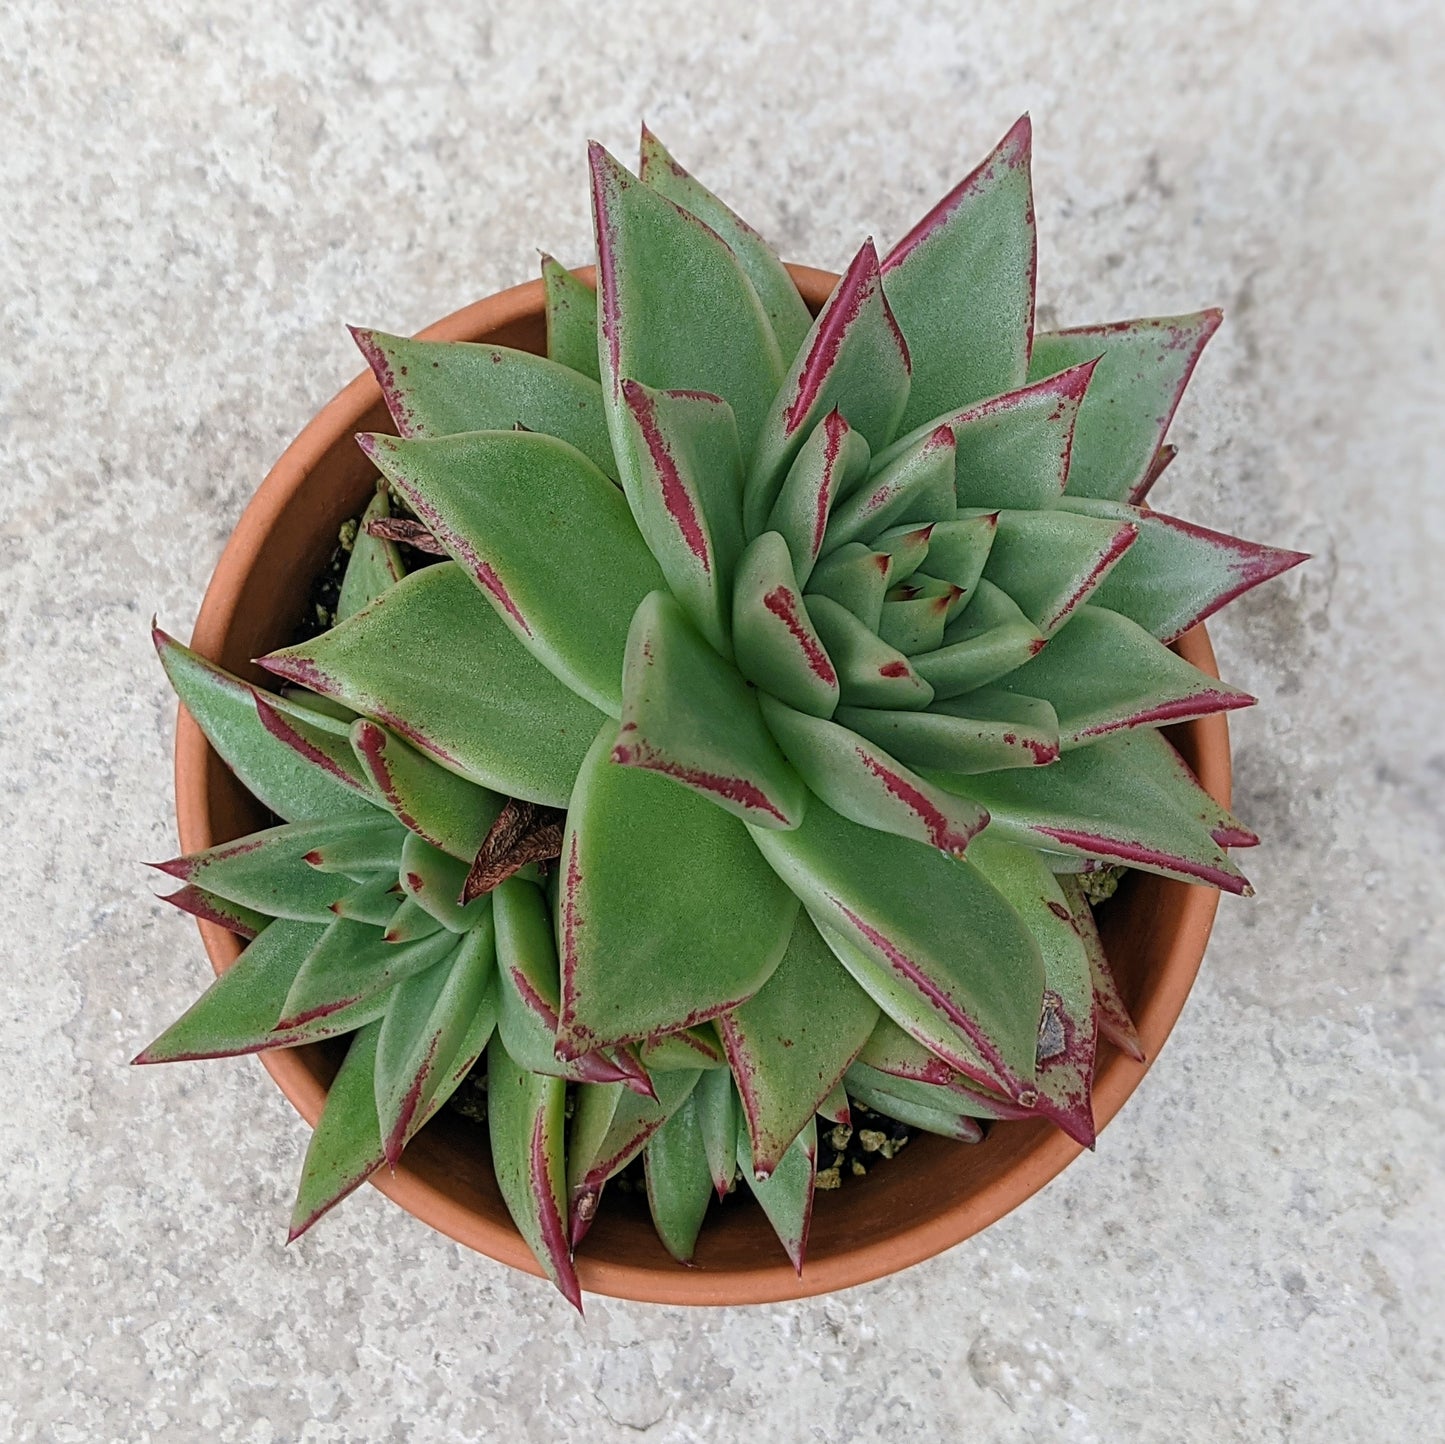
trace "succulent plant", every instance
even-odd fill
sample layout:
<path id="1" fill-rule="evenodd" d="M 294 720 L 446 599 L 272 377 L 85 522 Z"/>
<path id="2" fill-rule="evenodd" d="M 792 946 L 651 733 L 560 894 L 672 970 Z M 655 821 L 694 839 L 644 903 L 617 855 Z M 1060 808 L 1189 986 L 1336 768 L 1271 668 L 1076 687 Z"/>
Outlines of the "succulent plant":
<path id="1" fill-rule="evenodd" d="M 398 1152 L 485 1048 L 493 1163 L 513 1217 L 546 1271 L 576 1301 L 572 1257 L 609 1178 L 641 1154 L 658 1235 L 678 1259 L 690 1260 L 710 1195 L 746 1181 L 800 1269 L 813 1196 L 817 1116 L 846 1121 L 850 1097 L 924 1131 L 977 1140 L 981 1121 L 1042 1116 L 1092 1145 L 1090 1093 L 1099 1038 L 1142 1056 L 1092 919 L 1086 875 L 1118 864 L 1246 893 L 1229 850 L 1258 840 L 1202 790 L 1159 728 L 1254 701 L 1183 660 L 1169 644 L 1233 597 L 1304 559 L 1150 511 L 1144 498 L 1174 454 L 1164 434 L 1219 312 L 1036 334 L 1029 122 L 1025 119 L 883 259 L 867 241 L 816 318 L 761 237 L 677 164 L 645 129 L 639 176 L 591 148 L 597 287 L 544 258 L 548 354 L 355 331 L 400 434 L 358 437 L 384 478 L 349 563 L 335 628 L 260 660 L 294 690 L 268 695 L 161 638 L 161 654 L 184 702 L 240 777 L 286 825 L 172 864 L 184 908 L 258 934 L 239 964 L 141 1058 L 215 1055 L 356 1031 L 309 1153 L 296 1227 Z M 396 536 L 447 557 L 403 576 Z"/>

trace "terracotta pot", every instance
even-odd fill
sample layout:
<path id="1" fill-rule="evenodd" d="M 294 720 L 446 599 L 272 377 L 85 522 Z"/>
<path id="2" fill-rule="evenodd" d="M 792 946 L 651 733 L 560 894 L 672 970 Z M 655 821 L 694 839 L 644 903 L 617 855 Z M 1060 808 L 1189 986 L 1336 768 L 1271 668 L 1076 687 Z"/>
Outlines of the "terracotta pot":
<path id="1" fill-rule="evenodd" d="M 928 1136 L 916 1138 L 895 1160 L 817 1199 L 805 1271 L 796 1277 L 756 1205 L 740 1202 L 709 1215 L 692 1269 L 672 1262 L 654 1235 L 643 1200 L 610 1194 L 576 1259 L 583 1289 L 602 1294 L 674 1304 L 760 1303 L 833 1291 L 895 1272 L 961 1242 L 1017 1207 L 1076 1158 L 1082 1150 L 1050 1124 L 1018 1122 L 996 1125 L 982 1144 L 966 1147 Z M 330 556 L 340 524 L 360 511 L 373 488 L 374 470 L 353 442 L 353 432 L 391 429 L 376 383 L 368 373 L 356 379 L 319 413 L 281 457 L 247 508 L 224 550 L 201 608 L 192 643 L 199 652 L 245 677 L 267 680 L 249 660 L 289 641 L 314 579 Z M 1100 917 L 1106 944 L 1147 1054 L 1156 1059 L 1195 979 L 1216 914 L 1215 890 L 1133 873 Z M 374 1184 L 410 1213 L 470 1248 L 534 1275 L 541 1272 L 510 1221 L 474 1126 L 444 1110 L 409 1147 L 396 1175 L 378 1174 Z M 261 810 L 217 758 L 192 720 L 181 712 L 176 743 L 177 816 L 182 849 L 191 853 L 266 825 Z M 541 352 L 545 342 L 541 283 L 532 282 L 479 301 L 422 332 L 428 339 L 489 341 Z M 262 1055 L 263 1064 L 300 1113 L 314 1125 L 339 1060 L 336 1048 L 320 1045 Z M 1170 736 L 1213 797 L 1229 804 L 1230 756 L 1226 720 L 1218 715 L 1170 730 Z M 1146 1069 L 1103 1044 L 1095 1093 L 1096 1121 L 1107 1125 L 1140 1082 Z M 218 974 L 237 960 L 239 940 L 212 924 L 199 924 L 206 949 Z M 831 273 L 794 266 L 795 280 L 816 311 L 836 282 Z M 1177 651 L 1213 674 L 1215 656 L 1202 626 L 1180 641 Z"/>

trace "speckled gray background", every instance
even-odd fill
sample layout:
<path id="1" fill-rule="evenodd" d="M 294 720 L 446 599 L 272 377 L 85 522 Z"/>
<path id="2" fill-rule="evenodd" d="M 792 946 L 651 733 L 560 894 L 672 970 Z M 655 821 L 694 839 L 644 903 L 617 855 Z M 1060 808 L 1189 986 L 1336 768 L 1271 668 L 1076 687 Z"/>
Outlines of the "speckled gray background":
<path id="1" fill-rule="evenodd" d="M 1442 31 L 1432 4 L 1311 0 L 1215 5 L 834 3 L 820 26 L 795 6 L 257 1 L 247 5 L 19 0 L 0 25 L 0 598 L 0 822 L 4 838 L 0 1084 L 0 1438 L 24 1441 L 781 1440 L 1351 1441 L 1440 1439 L 1445 1330 L 1442 1001 L 1445 517 L 1442 513 Z M 290 1251 L 281 1245 L 305 1130 L 254 1061 L 129 1071 L 123 1061 L 200 987 L 206 968 L 192 928 L 149 898 L 137 860 L 169 853 L 171 704 L 146 639 L 151 611 L 184 636 L 229 527 L 282 445 L 358 366 L 343 320 L 407 330 L 533 271 L 535 245 L 586 258 L 585 137 L 628 151 L 643 112 L 686 162 L 752 215 L 790 257 L 838 267 L 865 233 L 897 235 L 1027 107 L 1035 115 L 1044 322 L 1097 320 L 1223 302 L 1228 314 L 1174 431 L 1185 452 L 1159 491 L 1170 510 L 1316 553 L 1315 563 L 1235 607 L 1214 631 L 1228 674 L 1265 704 L 1236 722 L 1239 812 L 1268 838 L 1249 863 L 1260 897 L 1226 901 L 1202 979 L 1162 1062 L 1092 1156 L 987 1235 L 905 1275 L 825 1301 L 703 1314 L 594 1301 L 583 1324 L 545 1286 L 460 1251 L 366 1190 Z"/>

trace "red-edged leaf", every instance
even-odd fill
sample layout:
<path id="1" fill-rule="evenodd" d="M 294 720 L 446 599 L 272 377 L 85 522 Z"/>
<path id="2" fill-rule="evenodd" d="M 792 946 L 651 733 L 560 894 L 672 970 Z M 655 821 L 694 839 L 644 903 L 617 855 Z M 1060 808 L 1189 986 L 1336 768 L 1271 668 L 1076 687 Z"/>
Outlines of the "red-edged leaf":
<path id="1" fill-rule="evenodd" d="M 889 707 L 900 710 L 925 708 L 933 698 L 933 690 L 915 669 L 910 659 L 883 641 L 850 611 L 828 596 L 811 594 L 805 599 L 808 615 L 836 672 L 839 683 L 839 696 L 841 704 L 862 707 Z"/>
<path id="2" fill-rule="evenodd" d="M 230 901 L 195 885 L 188 884 L 180 889 L 159 899 L 204 921 L 216 924 L 247 940 L 255 937 L 270 920 L 269 916 L 251 908 Z"/>
<path id="3" fill-rule="evenodd" d="M 1100 1033 L 1128 1056 L 1140 1063 L 1147 1061 L 1141 1041 L 1123 999 L 1105 952 L 1094 915 L 1076 876 L 1064 875 L 1056 878 L 1070 911 L 1073 924 L 1085 947 L 1091 971 L 1095 1009 Z"/>
<path id="4" fill-rule="evenodd" d="M 738 1167 L 749 1188 L 761 1206 L 795 1270 L 801 1276 L 811 1223 L 817 1155 L 816 1122 L 811 1117 L 771 1172 L 760 1177 L 756 1169 L 744 1120 L 740 1116 L 736 1147 Z"/>
<path id="5" fill-rule="evenodd" d="M 1026 115 L 1013 126 L 988 157 L 926 215 L 891 251 L 882 266 L 885 289 L 914 356 L 914 381 L 903 423 L 910 427 L 946 411 L 1008 390 L 1023 383 L 1033 326 L 1036 247 L 1030 171 L 1031 125 Z"/>
<path id="6" fill-rule="evenodd" d="M 781 533 L 787 544 L 799 586 L 806 586 L 822 548 L 834 499 L 862 481 L 869 465 L 869 445 L 836 407 L 811 432 L 788 471 L 765 525 L 767 531 Z"/>
<path id="7" fill-rule="evenodd" d="M 849 541 L 870 542 L 890 529 L 955 519 L 957 507 L 954 486 L 956 448 L 951 429 L 941 425 L 882 464 L 877 464 L 867 480 L 835 505 L 822 548 L 826 554 Z"/>

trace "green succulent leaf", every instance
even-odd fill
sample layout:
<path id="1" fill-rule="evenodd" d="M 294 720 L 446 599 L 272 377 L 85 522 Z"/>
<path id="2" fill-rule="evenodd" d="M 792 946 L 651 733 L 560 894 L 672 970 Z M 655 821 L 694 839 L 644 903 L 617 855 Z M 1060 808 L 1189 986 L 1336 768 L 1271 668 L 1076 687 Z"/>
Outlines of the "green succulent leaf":
<path id="1" fill-rule="evenodd" d="M 566 806 L 578 768 L 603 715 L 557 680 L 516 638 L 458 565 L 445 562 L 413 573 L 358 615 L 310 642 L 277 651 L 262 661 L 269 670 L 344 702 L 387 725 L 444 767 L 500 793 L 551 806 Z"/>
<path id="2" fill-rule="evenodd" d="M 365 448 L 444 547 L 473 578 L 519 640 L 570 689 L 614 717 L 619 705 L 618 682 L 628 624 L 640 599 L 664 581 L 618 489 L 576 449 L 547 435 L 492 431 L 413 441 L 369 434 Z"/>
<path id="3" fill-rule="evenodd" d="M 949 616 L 962 598 L 962 590 L 946 584 L 918 587 L 911 582 L 890 592 L 881 611 L 878 632 L 881 639 L 907 656 L 934 651 L 940 645 Z M 915 582 L 922 574 L 915 574 Z"/>
<path id="4" fill-rule="evenodd" d="M 955 495 L 955 446 L 952 431 L 941 425 L 892 458 L 877 460 L 867 481 L 836 504 L 829 521 L 823 547 L 824 555 L 850 541 L 868 541 L 893 527 L 954 520 L 957 510 Z"/>
<path id="5" fill-rule="evenodd" d="M 548 255 L 543 255 L 541 265 L 544 295 L 548 359 L 600 382 L 597 335 L 597 303 L 595 290 Z"/>
<path id="6" fill-rule="evenodd" d="M 1059 754 L 1059 726 L 1050 704 L 1039 700 L 984 688 L 955 699 L 936 701 L 923 712 L 841 707 L 835 720 L 863 735 L 909 766 L 964 774 L 1017 767 L 1035 767 L 1054 762 Z"/>
<path id="7" fill-rule="evenodd" d="M 1139 530 L 1131 521 L 1116 522 L 1059 511 L 1044 512 L 1002 511 L 999 515 L 997 532 L 984 569 L 983 577 L 1005 591 L 1043 635 L 1050 636 L 1094 593 L 1136 540 Z"/>
<path id="8" fill-rule="evenodd" d="M 1055 877 L 1069 910 L 1073 925 L 1085 948 L 1091 973 L 1094 1007 L 1100 1033 L 1133 1060 L 1142 1064 L 1146 1059 L 1142 1044 L 1124 1001 L 1103 945 L 1093 911 L 1076 876 L 1064 875 Z"/>
<path id="9" fill-rule="evenodd" d="M 860 1103 L 914 1128 L 965 1143 L 981 1142 L 983 1132 L 978 1123 L 963 1110 L 960 1097 L 939 1089 L 939 1104 L 925 1103 L 912 1096 L 905 1096 L 902 1088 L 890 1091 L 877 1086 L 868 1078 L 865 1070 L 852 1070 L 845 1086 Z"/>
<path id="10" fill-rule="evenodd" d="M 331 906 L 334 915 L 386 928 L 397 910 L 400 901 L 401 889 L 394 870 L 376 873 L 357 882 L 352 890 Z"/>
<path id="11" fill-rule="evenodd" d="M 757 232 L 692 176 L 670 155 L 655 135 L 644 125 L 642 129 L 639 177 L 645 183 L 708 226 L 729 246 L 756 291 L 768 318 L 784 362 L 795 354 L 812 324 L 811 314 L 782 262 Z"/>
<path id="12" fill-rule="evenodd" d="M 695 1090 L 652 1136 L 643 1152 L 648 1203 L 655 1228 L 667 1251 L 681 1263 L 690 1263 L 712 1192 L 712 1180 Z"/>
<path id="13" fill-rule="evenodd" d="M 755 1169 L 766 1174 L 775 1171 L 784 1153 L 839 1082 L 876 1023 L 880 1012 L 875 1002 L 850 979 L 805 913 L 796 922 L 788 947 L 777 969 L 754 997 L 716 1020 L 743 1105 Z"/>
<path id="14" fill-rule="evenodd" d="M 202 888 L 188 884 L 170 894 L 162 895 L 159 899 L 203 921 L 212 923 L 248 940 L 255 937 L 270 920 L 268 916 L 256 910 L 223 898 Z"/>
<path id="15" fill-rule="evenodd" d="M 885 551 L 871 549 L 867 544 L 852 542 L 843 545 L 821 560 L 811 572 L 808 583 L 808 604 L 811 609 L 813 597 L 822 596 L 851 613 L 867 633 L 876 633 L 895 564 L 893 557 Z M 912 530 L 911 534 L 923 537 L 926 552 L 926 527 Z"/>
<path id="16" fill-rule="evenodd" d="M 972 860 L 1019 914 L 1039 945 L 1044 961 L 1045 984 L 1037 1047 L 1036 1108 L 1082 1146 L 1093 1147 L 1096 1134 L 1091 1103 L 1097 1033 L 1092 975 L 1088 956 L 1059 884 L 1034 850 L 983 837 L 971 853 Z"/>
<path id="17" fill-rule="evenodd" d="M 715 231 L 627 172 L 613 157 L 595 143 L 589 150 L 597 250 L 601 372 L 613 427 L 618 426 L 621 381 L 631 379 L 658 390 L 693 390 L 721 397 L 735 414 L 744 461 L 749 459 L 783 373 L 783 359 L 758 293 L 733 252 Z"/>
<path id="18" fill-rule="evenodd" d="M 371 798 L 369 778 L 352 751 L 347 736 L 329 728 L 319 728 L 293 715 L 286 715 L 272 705 L 268 694 L 258 690 L 254 699 L 257 714 L 267 732 L 313 766 L 330 774 L 337 782 Z"/>
<path id="19" fill-rule="evenodd" d="M 740 1104 L 730 1068 L 703 1072 L 696 1085 L 695 1094 L 698 1117 L 708 1164 L 716 1194 L 721 1200 L 730 1190 L 737 1175 L 736 1140 L 740 1122 Z"/>
<path id="20" fill-rule="evenodd" d="M 503 799 L 496 793 L 447 770 L 375 722 L 358 718 L 349 732 L 350 743 L 370 783 L 393 816 L 410 831 L 458 860 L 471 863 L 501 810 Z"/>
<path id="21" fill-rule="evenodd" d="M 750 538 L 763 529 L 788 471 L 812 429 L 836 408 L 872 450 L 882 449 L 894 436 L 909 395 L 909 353 L 883 292 L 876 251 L 871 240 L 860 249 L 822 309 L 771 404 L 744 491 L 744 529 Z"/>
<path id="22" fill-rule="evenodd" d="M 801 1275 L 811 1221 L 816 1170 L 817 1145 L 815 1120 L 811 1117 L 771 1172 L 760 1178 L 755 1167 L 745 1120 L 740 1117 L 736 1137 L 736 1155 L 738 1168 L 768 1219 L 796 1272 Z"/>
<path id="23" fill-rule="evenodd" d="M 829 516 L 836 497 L 865 479 L 870 457 L 868 444 L 835 406 L 810 433 L 788 471 L 764 528 L 782 535 L 787 545 L 798 585 L 805 587 L 822 550 Z"/>
<path id="24" fill-rule="evenodd" d="M 831 944 L 835 935 L 847 945 L 839 957 L 857 981 L 895 1021 L 960 1070 L 978 1076 L 978 1059 L 984 1060 L 987 1078 L 1005 1080 L 1015 1094 L 1032 1083 L 1043 970 L 1037 946 L 1010 905 L 974 867 L 926 846 L 860 826 L 815 802 L 800 828 L 791 833 L 752 832 L 759 849 L 802 901 Z"/>
<path id="25" fill-rule="evenodd" d="M 1199 356 L 1223 319 L 1219 310 L 1207 310 L 1193 315 L 1122 322 L 1035 335 L 1028 376 L 1033 381 L 1093 359 L 1099 359 L 1075 428 L 1068 488 L 1071 495 L 1128 500 L 1148 475 Z"/>
<path id="26" fill-rule="evenodd" d="M 703 1068 L 726 1068 L 727 1060 L 712 1024 L 704 1024 L 697 1027 L 679 1030 L 645 1041 L 639 1050 L 641 1062 L 648 1072 Z"/>
<path id="27" fill-rule="evenodd" d="M 457 944 L 453 953 L 427 971 L 408 978 L 393 989 L 383 1018 L 375 1065 L 375 1100 L 386 1160 L 394 1168 L 426 1100 L 472 1026 L 477 1010 L 496 1007 L 489 999 L 493 990 L 496 956 L 491 925 L 477 927 Z"/>
<path id="28" fill-rule="evenodd" d="M 1020 667 L 1043 647 L 1047 638 L 1007 593 L 993 583 L 981 577 L 960 613 L 945 628 L 942 645 L 935 651 L 915 658 L 916 670 L 940 700 L 952 698 L 984 686 Z"/>
<path id="29" fill-rule="evenodd" d="M 925 539 L 927 568 L 930 575 L 953 585 L 970 600 L 977 588 L 997 531 L 999 513 L 995 511 L 960 515 L 955 520 L 929 525 Z M 951 624 L 962 612 L 950 612 L 948 620 Z"/>
<path id="30" fill-rule="evenodd" d="M 1184 661 L 1134 621 L 1099 606 L 1082 605 L 1036 657 L 998 683 L 1000 690 L 1046 700 L 1056 712 L 1061 745 L 1067 750 L 1129 728 L 1169 724 L 1254 704 L 1254 698 Z"/>
<path id="31" fill-rule="evenodd" d="M 571 1055 L 696 1024 L 743 1001 L 764 984 L 784 952 L 796 912 L 796 901 L 758 856 L 743 824 L 696 793 L 643 769 L 612 763 L 617 731 L 605 726 L 584 763 L 567 817 L 557 901 L 563 987 L 558 1051 Z"/>
<path id="32" fill-rule="evenodd" d="M 137 1065 L 233 1056 L 288 1044 L 273 1033 L 291 982 L 325 929 L 317 924 L 282 919 L 269 924 L 249 943 L 236 962 L 212 982 L 206 992 L 174 1023 L 133 1059 Z"/>
<path id="33" fill-rule="evenodd" d="M 461 433 L 523 430 L 556 438 L 579 450 L 599 470 L 616 480 L 601 389 L 596 380 L 555 361 L 509 347 L 462 342 L 421 341 L 353 328 L 353 335 L 376 376 L 400 436 L 411 438 L 440 438 Z"/>
<path id="34" fill-rule="evenodd" d="M 373 815 L 377 800 L 355 789 L 350 782 L 317 765 L 268 731 L 261 721 L 256 705 L 257 689 L 205 659 L 158 628 L 153 628 L 153 639 L 163 667 L 180 700 L 225 763 L 264 806 L 287 821 Z"/>
<path id="35" fill-rule="evenodd" d="M 1092 746 L 1068 752 L 1048 769 L 1019 769 L 962 777 L 930 773 L 934 781 L 986 806 L 1001 839 L 1032 847 L 1090 857 L 1192 882 L 1204 882 L 1235 894 L 1252 891 L 1215 834 L 1237 841 L 1221 818 L 1221 811 L 1197 783 L 1165 739 L 1152 729 L 1140 729 L 1104 738 Z"/>
<path id="36" fill-rule="evenodd" d="M 808 615 L 838 676 L 840 703 L 850 706 L 921 710 L 933 700 L 933 691 L 906 656 L 882 640 L 851 612 L 828 596 L 810 593 L 805 600 Z"/>
<path id="37" fill-rule="evenodd" d="M 338 917 L 319 936 L 294 977 L 275 1022 L 276 1031 L 285 1035 L 316 1021 L 334 1027 L 336 1019 L 346 1017 L 359 1008 L 384 1010 L 384 996 L 398 983 L 438 964 L 457 946 L 457 936 L 443 929 L 416 940 L 391 941 L 373 926 Z"/>
<path id="38" fill-rule="evenodd" d="M 337 821 L 287 824 L 158 865 L 163 872 L 271 916 L 326 923 L 332 919 L 332 905 L 352 889 L 352 880 L 340 872 L 322 872 L 318 866 L 326 855 L 353 857 L 357 868 L 367 873 L 396 866 L 404 833 L 389 817 L 373 809 L 367 817 Z"/>
<path id="39" fill-rule="evenodd" d="M 466 933 L 484 924 L 490 913 L 489 894 L 483 894 L 463 905 L 462 898 L 469 866 L 430 844 L 414 832 L 408 832 L 403 843 L 400 867 L 400 879 L 403 890 L 443 926 L 454 933 Z"/>
<path id="40" fill-rule="evenodd" d="M 803 714 L 765 695 L 760 699 L 764 718 L 783 751 L 814 795 L 836 812 L 860 825 L 914 840 L 961 857 L 971 839 L 988 820 L 983 808 L 956 805 L 959 800 L 916 774 L 846 725 Z M 926 716 L 931 714 L 895 713 L 893 717 Z M 867 709 L 845 709 L 851 717 Z"/>
<path id="41" fill-rule="evenodd" d="M 634 617 L 624 663 L 622 723 L 611 760 L 622 766 L 648 770 L 676 781 L 744 820 L 775 827 L 797 826 L 807 800 L 803 784 L 784 758 L 763 722 L 756 693 L 700 636 L 671 595 L 658 591 L 647 596 Z"/>
<path id="42" fill-rule="evenodd" d="M 386 921 L 383 940 L 388 944 L 397 944 L 417 942 L 424 938 L 430 938 L 445 931 L 441 923 L 429 909 L 423 906 L 416 897 L 408 894 L 402 897 Z"/>
<path id="43" fill-rule="evenodd" d="M 720 656 L 730 656 L 730 595 L 733 575 L 742 546 L 740 507 L 742 473 L 735 422 L 727 405 L 716 398 L 695 393 L 653 391 L 638 382 L 623 379 L 615 429 L 623 485 L 637 525 L 675 596 Z"/>
<path id="44" fill-rule="evenodd" d="M 492 894 L 499 976 L 499 1022 L 503 1044 L 512 1058 L 525 1068 L 581 1083 L 621 1083 L 650 1096 L 653 1086 L 626 1050 L 590 1052 L 571 1060 L 559 1059 L 555 1051 L 561 996 L 560 971 L 552 923 L 546 899 L 538 886 L 515 876 L 499 884 Z"/>
<path id="45" fill-rule="evenodd" d="M 565 1081 L 524 1070 L 512 1060 L 495 1034 L 488 1046 L 488 1117 L 493 1165 L 500 1191 L 516 1226 L 547 1275 L 575 1308 L 582 1312 L 581 1291 L 572 1261 L 567 1219 L 565 1185 Z"/>
<path id="46" fill-rule="evenodd" d="M 390 498 L 384 487 L 380 487 L 363 513 L 344 573 L 336 608 L 336 620 L 340 622 L 365 607 L 406 574 L 406 566 L 394 542 L 369 534 L 366 526 L 374 520 L 382 520 L 391 517 Z"/>
<path id="47" fill-rule="evenodd" d="M 1012 389 L 1024 381 L 1033 326 L 1036 247 L 1030 169 L 1032 128 L 1026 115 L 1015 124 L 990 155 L 918 223 L 891 251 L 882 266 L 884 286 L 912 353 L 915 376 L 902 424 L 908 428 L 942 413 Z"/>
<path id="48" fill-rule="evenodd" d="M 1231 537 L 1158 512 L 1116 502 L 1066 496 L 1062 504 L 1067 511 L 1135 525 L 1139 538 L 1106 578 L 1092 599 L 1099 605 L 1128 616 L 1164 643 L 1172 642 L 1238 596 L 1308 559 L 1305 553 L 1266 546 Z"/>
<path id="49" fill-rule="evenodd" d="M 739 565 L 732 610 L 733 637 L 738 668 L 747 679 L 766 692 L 803 711 L 823 718 L 831 715 L 839 699 L 839 678 L 802 598 L 786 540 L 777 532 L 764 532 L 749 544 Z"/>

